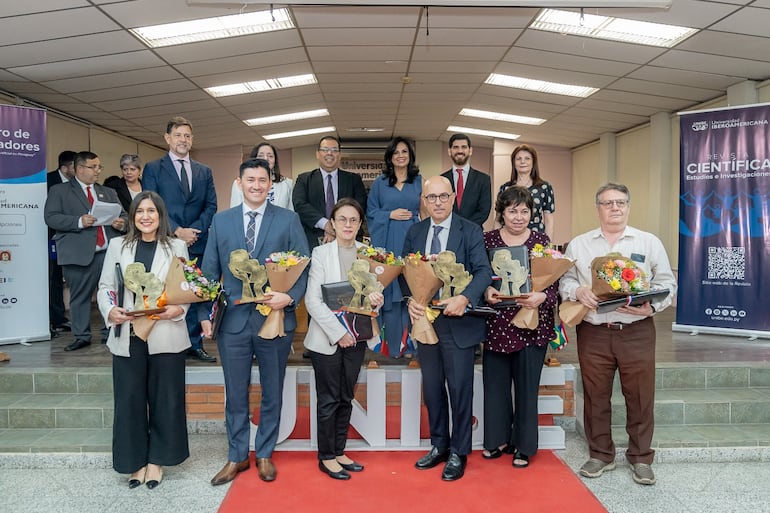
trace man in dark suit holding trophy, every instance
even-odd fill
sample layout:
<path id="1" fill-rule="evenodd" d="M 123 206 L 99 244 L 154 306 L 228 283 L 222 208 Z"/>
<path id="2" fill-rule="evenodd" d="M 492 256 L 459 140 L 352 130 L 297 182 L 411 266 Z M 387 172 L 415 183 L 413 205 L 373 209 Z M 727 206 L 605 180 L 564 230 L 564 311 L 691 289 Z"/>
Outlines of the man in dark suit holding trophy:
<path id="1" fill-rule="evenodd" d="M 455 194 L 448 178 L 439 175 L 424 182 L 422 202 L 431 217 L 411 227 L 405 239 L 403 255 L 419 252 L 426 255 L 449 251 L 455 252 L 456 259 L 472 276 L 472 280 L 461 293 L 439 302 L 445 309 L 432 324 L 439 339 L 437 344 L 419 343 L 418 351 L 423 377 L 423 395 L 428 412 L 432 449 L 415 463 L 420 470 L 432 468 L 446 461 L 442 474 L 442 480 L 451 481 L 462 478 L 471 446 L 471 441 L 474 359 L 474 350 L 484 337 L 484 318 L 465 315 L 466 309 L 480 304 L 485 288 L 491 283 L 491 270 L 480 226 L 452 213 Z M 408 307 L 412 322 L 425 315 L 425 307 L 411 300 Z M 449 403 L 452 409 L 452 431 L 449 430 Z"/>
<path id="2" fill-rule="evenodd" d="M 309 253 L 305 235 L 297 214 L 266 201 L 272 182 L 268 162 L 261 159 L 249 159 L 241 164 L 238 182 L 244 197 L 242 204 L 214 215 L 201 268 L 208 277 L 216 279 L 221 276 L 224 290 L 229 291 L 229 300 L 220 325 L 217 340 L 226 386 L 226 421 L 229 449 L 227 462 L 210 482 L 216 486 L 232 481 L 238 473 L 249 468 L 249 388 L 253 355 L 257 357 L 262 395 L 258 430 L 254 442 L 259 477 L 264 481 L 273 481 L 277 474 L 271 457 L 278 437 L 285 370 L 296 325 L 295 309 L 306 289 L 307 269 L 287 293 L 272 291 L 263 304 L 274 310 L 284 310 L 284 335 L 269 340 L 258 335 L 267 318 L 256 310 L 254 302 L 241 302 L 244 287 L 242 281 L 234 275 L 232 269 L 238 269 L 231 260 L 231 253 L 237 249 L 262 263 L 273 253 L 293 250 L 304 256 Z M 212 337 L 212 324 L 208 318 L 210 304 L 205 304 L 199 311 L 203 335 Z"/>

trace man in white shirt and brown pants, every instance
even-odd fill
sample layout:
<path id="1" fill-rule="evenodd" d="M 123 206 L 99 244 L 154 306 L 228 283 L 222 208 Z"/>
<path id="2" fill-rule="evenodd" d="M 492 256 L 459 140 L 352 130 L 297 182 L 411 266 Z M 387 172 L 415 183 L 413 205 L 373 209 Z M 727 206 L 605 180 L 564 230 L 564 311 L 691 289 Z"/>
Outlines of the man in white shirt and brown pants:
<path id="1" fill-rule="evenodd" d="M 584 392 L 584 423 L 590 458 L 579 470 L 584 477 L 596 477 L 615 468 L 615 449 L 611 428 L 611 400 L 615 371 L 619 372 L 627 413 L 626 430 L 629 436 L 626 458 L 631 466 L 633 481 L 649 486 L 656 482 L 651 466 L 655 454 L 651 447 L 654 428 L 655 350 L 656 333 L 652 315 L 670 305 L 676 292 L 676 281 L 663 245 L 657 237 L 629 226 L 630 196 L 626 185 L 607 183 L 596 192 L 596 203 L 600 227 L 578 236 L 569 243 L 565 256 L 577 262 L 562 278 L 559 289 L 563 300 L 578 301 L 591 309 L 577 327 L 578 355 Z M 671 291 L 663 300 L 634 306 L 625 306 L 604 314 L 596 313 L 598 299 L 591 289 L 592 278 L 591 263 L 594 258 L 603 256 L 614 251 L 630 259 L 645 272 L 651 287 L 667 288 Z"/>

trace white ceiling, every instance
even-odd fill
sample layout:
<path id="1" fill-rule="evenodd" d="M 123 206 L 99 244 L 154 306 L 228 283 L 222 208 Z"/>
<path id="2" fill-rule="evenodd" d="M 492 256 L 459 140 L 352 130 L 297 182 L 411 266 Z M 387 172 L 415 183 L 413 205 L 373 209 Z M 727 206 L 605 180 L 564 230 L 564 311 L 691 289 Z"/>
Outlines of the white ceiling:
<path id="1" fill-rule="evenodd" d="M 620 131 L 647 122 L 650 115 L 660 111 L 674 112 L 723 95 L 728 87 L 748 79 L 762 81 L 770 78 L 770 0 L 674 0 L 670 10 L 636 9 L 589 9 L 585 12 L 699 28 L 699 32 L 672 49 L 596 40 L 526 29 L 539 10 L 535 8 L 368 7 L 296 6 L 290 8 L 297 29 L 150 50 L 126 29 L 130 28 L 236 13 L 238 8 L 188 6 L 186 0 L 7 0 L 0 3 L 0 89 L 148 143 L 160 146 L 167 119 L 180 114 L 193 121 L 198 148 L 235 144 L 252 145 L 268 134 L 334 124 L 341 139 L 384 138 L 401 135 L 421 140 L 447 140 L 449 124 L 516 133 L 527 143 L 572 148 L 596 139 L 603 133 Z M 483 84 L 490 72 L 596 87 L 601 90 L 585 99 L 511 89 Z M 209 97 L 203 87 L 314 72 L 319 84 L 274 91 L 218 98 Z M 245 126 L 244 119 L 326 107 L 331 117 L 258 127 Z M 458 116 L 463 107 L 545 118 L 549 121 L 537 127 Z M 318 135 L 272 141 L 281 149 L 316 143 Z M 364 135 L 347 130 L 356 127 L 382 127 L 384 132 Z M 265 9 L 252 4 L 247 11 Z"/>

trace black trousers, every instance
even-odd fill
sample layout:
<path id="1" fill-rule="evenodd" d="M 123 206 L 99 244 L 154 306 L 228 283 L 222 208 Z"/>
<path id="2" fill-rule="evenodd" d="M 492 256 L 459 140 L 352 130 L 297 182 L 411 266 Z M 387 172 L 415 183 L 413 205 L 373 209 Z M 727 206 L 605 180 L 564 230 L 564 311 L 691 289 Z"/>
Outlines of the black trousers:
<path id="1" fill-rule="evenodd" d="M 355 387 L 367 347 L 366 342 L 360 342 L 349 348 L 338 348 L 334 354 L 326 355 L 310 351 L 310 357 L 314 369 L 316 381 L 317 407 L 318 455 L 319 460 L 333 459 L 344 454 L 351 414 Z"/>
<path id="2" fill-rule="evenodd" d="M 512 353 L 504 353 L 484 350 L 483 357 L 484 411 L 484 449 L 491 450 L 508 443 L 526 456 L 533 456 L 538 450 L 538 398 L 539 386 L 547 345 L 539 346 L 533 345 Z M 514 389 L 513 398 L 511 390 L 512 382 Z"/>
<path id="3" fill-rule="evenodd" d="M 113 468 L 120 473 L 133 473 L 149 463 L 165 466 L 177 465 L 189 457 L 185 404 L 185 353 L 165 353 L 149 355 L 146 342 L 132 335 L 130 342 L 130 357 L 113 356 L 114 415 L 113 436 Z"/>

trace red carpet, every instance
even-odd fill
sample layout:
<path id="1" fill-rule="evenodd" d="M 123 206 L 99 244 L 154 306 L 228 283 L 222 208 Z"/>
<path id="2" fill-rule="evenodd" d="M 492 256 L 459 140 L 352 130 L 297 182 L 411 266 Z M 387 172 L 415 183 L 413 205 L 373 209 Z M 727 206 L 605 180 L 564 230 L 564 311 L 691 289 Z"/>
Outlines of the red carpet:
<path id="1" fill-rule="evenodd" d="M 336 481 L 318 471 L 315 452 L 274 452 L 274 460 L 278 473 L 276 481 L 269 483 L 260 482 L 252 459 L 251 469 L 240 474 L 232 484 L 218 513 L 278 512 L 339 513 L 488 513 L 506 512 L 549 513 L 563 511 L 574 513 L 607 513 L 605 509 L 574 473 L 549 450 L 538 452 L 527 469 L 513 469 L 510 456 L 506 455 L 496 460 L 484 460 L 479 450 L 470 455 L 464 478 L 454 482 L 443 482 L 440 477 L 442 465 L 430 470 L 420 471 L 414 468 L 414 463 L 424 452 L 352 452 L 348 454 L 367 468 L 361 473 L 353 473 L 350 481 Z"/>

